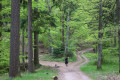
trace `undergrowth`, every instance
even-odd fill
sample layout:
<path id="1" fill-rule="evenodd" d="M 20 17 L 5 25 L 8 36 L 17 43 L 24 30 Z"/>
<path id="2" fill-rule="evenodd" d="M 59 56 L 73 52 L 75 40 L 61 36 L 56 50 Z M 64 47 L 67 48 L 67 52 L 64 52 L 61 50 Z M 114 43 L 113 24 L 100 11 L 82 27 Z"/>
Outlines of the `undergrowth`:
<path id="1" fill-rule="evenodd" d="M 116 51 L 118 50 L 112 50 L 110 51 L 109 49 L 104 49 L 103 52 L 103 56 L 102 69 L 101 70 L 97 70 L 97 58 L 98 54 L 94 53 L 85 53 L 84 55 L 90 60 L 87 64 L 83 65 L 80 69 L 84 72 L 94 80 L 105 80 L 104 77 L 110 75 L 114 75 L 112 74 L 116 75 L 117 74 L 119 70 L 119 65 L 118 67 L 119 63 L 119 58 L 117 54 L 116 56 L 117 52 Z M 109 52 L 107 51 L 109 50 Z"/>
<path id="2" fill-rule="evenodd" d="M 42 67 L 40 68 L 35 71 L 36 72 L 31 74 L 26 72 L 21 74 L 21 77 L 17 77 L 13 79 L 12 80 L 54 80 L 52 78 L 53 76 L 57 76 L 58 71 L 55 69 L 49 68 L 51 67 Z M 0 76 L 0 80 L 10 80 L 12 79 L 9 79 L 8 74 L 5 74 Z"/>
<path id="3" fill-rule="evenodd" d="M 45 55 L 39 59 L 42 60 L 47 61 L 51 61 L 64 62 L 65 61 L 65 57 L 59 58 L 54 58 L 56 57 L 49 55 L 51 54 L 47 54 Z M 69 57 L 69 62 L 74 62 L 78 59 L 77 58 L 75 55 L 74 57 L 70 58 L 72 57 Z"/>

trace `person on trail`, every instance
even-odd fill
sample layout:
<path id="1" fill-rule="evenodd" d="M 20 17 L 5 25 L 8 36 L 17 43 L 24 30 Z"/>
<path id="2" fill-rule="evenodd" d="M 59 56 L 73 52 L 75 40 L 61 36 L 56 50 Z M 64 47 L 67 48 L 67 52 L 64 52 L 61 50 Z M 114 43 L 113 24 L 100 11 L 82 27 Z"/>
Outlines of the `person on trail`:
<path id="1" fill-rule="evenodd" d="M 65 58 L 65 64 L 67 68 L 68 65 L 68 57 Z"/>

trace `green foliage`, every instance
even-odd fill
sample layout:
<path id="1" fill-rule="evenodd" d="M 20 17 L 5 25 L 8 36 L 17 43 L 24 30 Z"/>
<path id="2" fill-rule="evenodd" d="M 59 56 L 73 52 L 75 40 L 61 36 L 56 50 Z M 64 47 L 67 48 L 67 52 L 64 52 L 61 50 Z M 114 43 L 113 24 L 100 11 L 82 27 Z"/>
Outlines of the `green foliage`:
<path id="1" fill-rule="evenodd" d="M 111 46 L 111 41 L 107 41 L 103 42 L 103 49 L 108 48 Z"/>
<path id="2" fill-rule="evenodd" d="M 116 48 L 106 48 L 108 49 L 104 49 L 103 52 L 103 63 L 106 64 L 115 64 L 119 62 L 118 59 L 118 54 L 119 56 L 118 49 Z"/>
<path id="3" fill-rule="evenodd" d="M 97 54 L 93 53 L 85 53 L 85 55 L 89 60 L 90 58 L 90 62 L 89 62 L 81 67 L 80 69 L 84 72 L 88 74 L 86 75 L 88 75 L 94 80 L 100 79 L 103 80 L 104 78 L 102 77 L 106 76 L 110 76 L 108 74 L 112 75 L 113 73 L 115 75 L 118 71 L 119 67 L 118 66 L 119 62 L 118 64 L 119 59 L 118 56 L 117 56 L 114 54 L 115 48 L 111 48 L 111 50 L 109 47 L 109 50 L 105 49 L 103 50 L 103 54 L 105 54 L 107 55 L 104 55 L 104 59 L 105 61 L 102 65 L 102 70 L 98 71 L 100 70 L 97 70 L 97 65 L 96 67 L 97 63 L 96 65 L 97 59 Z M 110 50 L 114 52 L 111 53 L 107 52 Z M 112 54 L 114 55 L 111 55 Z"/>
<path id="4" fill-rule="evenodd" d="M 11 1 L 9 0 L 3 0 L 2 3 L 2 7 L 3 7 L 1 12 L 0 13 L 3 17 L 4 15 L 4 18 L 2 18 L 2 22 L 10 22 L 11 18 L 10 19 L 11 10 L 11 6 L 10 8 L 11 4 Z"/>
<path id="5" fill-rule="evenodd" d="M 55 57 L 48 54 L 44 55 L 44 56 L 40 58 L 40 60 L 47 61 L 51 61 L 64 62 L 65 61 L 65 57 L 57 58 L 55 58 Z M 70 57 L 69 60 L 69 62 L 74 62 L 78 59 L 77 58 L 74 54 L 74 57 Z"/>
<path id="6" fill-rule="evenodd" d="M 74 54 L 73 54 L 72 50 L 68 50 L 67 53 L 68 54 L 64 54 L 68 57 L 73 57 Z"/>
<path id="7" fill-rule="evenodd" d="M 3 35 L 6 37 L 2 38 L 2 40 L 0 44 L 1 45 L 0 50 L 1 51 L 0 54 L 0 74 L 3 73 L 8 72 L 9 64 L 9 52 L 10 54 L 9 50 L 10 46 L 10 42 L 9 37 L 10 39 L 9 35 L 11 35 L 7 32 L 3 32 Z"/>
<path id="8" fill-rule="evenodd" d="M 105 64 L 101 66 L 103 67 L 101 71 L 100 71 L 96 69 L 96 65 L 92 65 L 97 61 L 92 61 L 87 64 L 83 65 L 80 69 L 84 72 L 94 80 L 98 80 L 99 79 L 104 80 L 104 78 L 102 77 L 109 76 L 108 74 L 111 74 L 111 76 L 114 71 L 114 73 L 117 72 L 118 70 L 118 66 L 117 65 L 119 64 L 116 64 L 112 65 L 114 64 L 105 65 Z M 116 74 L 114 74 L 114 75 L 115 75 Z"/>
<path id="9" fill-rule="evenodd" d="M 64 55 L 64 47 L 57 47 L 59 48 L 54 48 L 53 53 L 53 55 L 57 58 L 63 57 Z"/>
<path id="10" fill-rule="evenodd" d="M 66 43 L 66 36 L 67 28 L 66 28 L 69 24 L 69 33 L 68 48 L 66 56 L 68 56 L 76 60 L 76 52 L 79 46 L 81 48 L 86 48 L 91 47 L 96 48 L 99 41 L 101 40 L 103 44 L 103 66 L 107 67 L 106 66 L 105 64 L 115 63 L 115 60 L 118 64 L 118 48 L 109 48 L 112 46 L 114 39 L 117 35 L 117 32 L 118 26 L 114 24 L 116 24 L 116 10 L 116 5 L 114 0 L 103 0 L 103 15 L 102 19 L 103 23 L 103 30 L 99 31 L 98 32 L 99 20 L 99 0 L 49 0 L 48 4 L 46 0 L 38 0 L 38 3 L 34 0 L 32 0 L 32 19 L 33 17 L 32 26 L 33 32 L 35 32 L 39 33 L 39 41 L 43 42 L 43 43 L 46 49 L 50 46 L 54 47 L 53 48 L 53 56 L 50 56 L 50 59 L 47 60 L 64 61 L 64 54 L 65 44 L 63 47 L 62 40 L 62 17 L 64 12 L 64 39 Z M 11 0 L 2 0 L 2 5 L 3 7 L 1 12 L 0 13 L 3 17 L 2 22 L 4 23 L 2 28 L 3 32 L 2 36 L 2 40 L 0 44 L 1 45 L 0 50 L 1 51 L 0 56 L 0 73 L 6 72 L 8 68 L 9 62 L 9 53 L 10 39 L 9 35 L 10 29 L 10 23 L 11 17 L 10 19 L 11 11 Z M 25 43 L 27 46 L 27 37 L 28 33 L 26 32 L 28 19 L 27 21 L 28 13 L 28 8 L 27 4 L 28 0 L 25 0 L 25 2 L 21 2 L 20 15 L 20 34 L 21 34 L 23 27 L 25 30 L 25 34 L 24 32 L 25 38 Z M 97 54 L 86 53 L 85 55 L 90 59 L 95 61 L 90 63 L 94 64 L 94 68 L 97 61 Z M 99 32 L 103 32 L 103 36 L 102 40 L 98 38 L 98 34 Z M 69 11 L 70 13 L 70 22 L 67 21 L 67 17 Z M 20 58 L 25 57 L 20 55 Z M 117 39 L 116 42 L 119 38 L 115 38 Z M 1 28 L 0 31 L 1 33 Z M 21 37 L 20 40 L 21 42 Z"/>
<path id="11" fill-rule="evenodd" d="M 118 57 L 119 53 L 118 55 L 118 49 L 116 48 L 106 48 L 108 49 L 103 49 L 102 59 L 102 63 L 103 65 L 107 64 L 110 65 L 108 64 L 113 64 L 118 63 Z M 87 53 L 86 51 L 85 55 L 88 59 L 93 60 L 91 61 L 95 60 L 94 65 L 98 64 L 97 63 L 97 60 L 98 54 L 94 53 Z"/>
<path id="12" fill-rule="evenodd" d="M 40 80 L 38 79 L 43 80 L 54 80 L 52 78 L 53 76 L 57 76 L 57 73 L 58 71 L 54 69 L 54 70 L 49 67 L 46 67 L 45 66 L 41 67 L 41 68 L 36 70 L 35 73 L 32 74 L 28 73 L 24 73 L 20 74 L 23 76 L 21 77 L 17 77 L 13 79 L 15 80 Z M 8 77 L 8 75 L 2 75 L 1 77 L 0 75 L 0 79 L 5 80 L 10 80 Z"/>
<path id="13" fill-rule="evenodd" d="M 6 26 L 4 27 L 2 27 L 2 31 L 4 32 L 8 32 L 9 33 L 10 32 L 10 28 L 11 24 L 6 24 Z"/>
<path id="14" fill-rule="evenodd" d="M 98 55 L 99 54 L 93 53 L 85 52 L 84 54 L 88 59 L 92 60 L 96 60 Z"/>

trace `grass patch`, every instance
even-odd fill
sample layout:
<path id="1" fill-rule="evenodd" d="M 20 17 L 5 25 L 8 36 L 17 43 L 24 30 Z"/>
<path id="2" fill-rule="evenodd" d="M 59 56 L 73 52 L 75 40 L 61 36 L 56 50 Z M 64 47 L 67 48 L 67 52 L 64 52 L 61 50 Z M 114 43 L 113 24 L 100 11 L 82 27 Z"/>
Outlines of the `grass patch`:
<path id="1" fill-rule="evenodd" d="M 58 71 L 54 69 L 52 69 L 49 67 L 41 67 L 41 68 L 36 70 L 35 73 L 32 74 L 28 73 L 24 73 L 20 74 L 23 76 L 21 77 L 17 77 L 12 80 L 53 80 L 52 77 L 57 75 Z M 1 77 L 0 75 L 0 80 L 10 80 L 8 77 L 8 75 L 2 75 Z"/>
<path id="2" fill-rule="evenodd" d="M 40 60 L 47 61 L 51 61 L 64 62 L 65 60 L 65 58 L 64 57 L 60 58 L 54 58 L 56 57 L 49 55 L 51 54 L 48 54 L 44 55 L 44 56 L 40 58 Z M 75 62 L 77 59 L 77 57 L 75 56 L 71 58 L 69 58 L 69 62 Z"/>
<path id="3" fill-rule="evenodd" d="M 83 54 L 90 60 L 96 60 L 98 55 L 95 53 L 89 53 L 87 52 Z"/>
<path id="4" fill-rule="evenodd" d="M 119 62 L 118 57 L 119 56 L 112 55 L 111 57 L 111 54 L 106 55 L 105 54 L 103 59 L 104 61 L 102 65 L 102 70 L 97 70 L 97 54 L 93 53 L 86 53 L 84 54 L 89 60 L 90 58 L 90 62 L 82 66 L 80 69 L 87 74 L 89 75 L 87 76 L 89 76 L 94 80 L 106 80 L 102 77 L 104 76 L 108 76 L 110 73 L 112 75 L 114 73 L 118 73 L 119 69 L 119 68 L 118 64 L 119 66 L 118 60 Z"/>

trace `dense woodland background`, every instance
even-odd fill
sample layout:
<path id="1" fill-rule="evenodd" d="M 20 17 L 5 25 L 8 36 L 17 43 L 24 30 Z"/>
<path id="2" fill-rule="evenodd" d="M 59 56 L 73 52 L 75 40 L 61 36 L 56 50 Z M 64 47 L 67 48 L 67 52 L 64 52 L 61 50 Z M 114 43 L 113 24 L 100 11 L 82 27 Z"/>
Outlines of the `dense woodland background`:
<path id="1" fill-rule="evenodd" d="M 27 70 L 31 73 L 35 72 L 34 71 L 34 67 L 39 64 L 39 54 L 45 54 L 47 53 L 54 58 L 60 58 L 68 56 L 72 58 L 76 58 L 76 51 L 88 48 L 93 48 L 94 54 L 95 56 L 92 57 L 96 58 L 92 64 L 96 66 L 95 68 L 102 70 L 103 69 L 102 65 L 115 65 L 116 72 L 120 72 L 119 68 L 120 64 L 119 65 L 120 43 L 120 31 L 119 27 L 120 15 L 120 0 L 0 0 L 0 72 L 1 74 L 5 73 L 9 71 L 9 75 L 10 77 L 14 77 L 18 75 L 20 71 L 20 69 L 25 70 L 29 69 Z M 88 57 L 93 56 L 90 53 Z"/>

